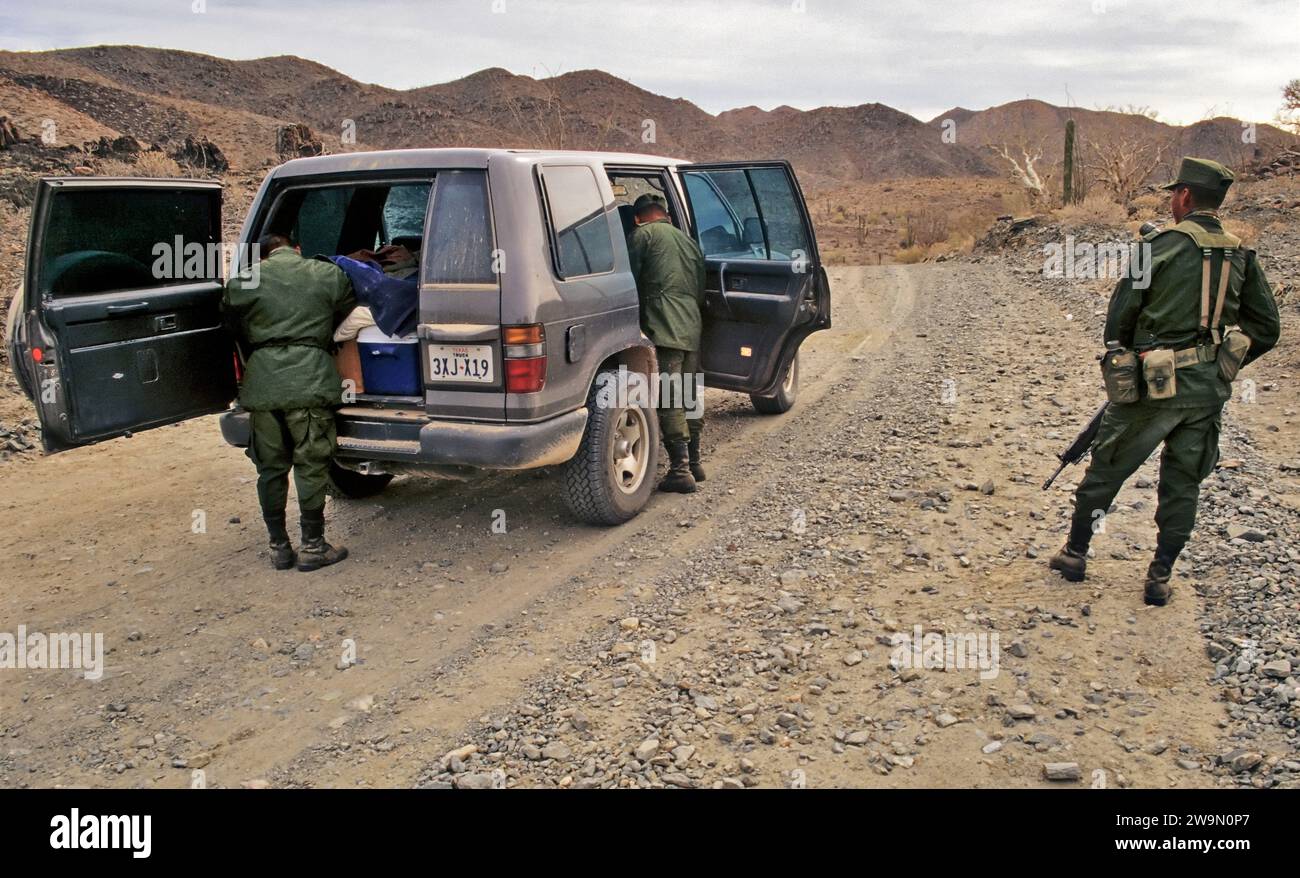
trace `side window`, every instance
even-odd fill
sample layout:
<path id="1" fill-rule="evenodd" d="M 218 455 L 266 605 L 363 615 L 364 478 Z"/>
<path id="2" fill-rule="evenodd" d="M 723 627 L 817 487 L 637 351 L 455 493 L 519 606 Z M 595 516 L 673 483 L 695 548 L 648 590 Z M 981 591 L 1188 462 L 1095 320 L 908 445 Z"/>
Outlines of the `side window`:
<path id="1" fill-rule="evenodd" d="M 59 296 L 155 287 L 221 278 L 221 258 L 210 258 L 210 245 L 218 241 L 218 203 L 209 192 L 160 188 L 131 191 L 125 207 L 121 189 L 66 191 L 56 194 L 51 202 L 43 239 L 38 285 L 41 293 Z M 181 270 L 178 274 L 174 242 L 179 240 L 183 245 Z"/>
<path id="2" fill-rule="evenodd" d="M 328 187 L 309 189 L 304 194 L 290 235 L 299 243 L 303 255 L 310 256 L 319 254 L 334 255 L 337 251 L 340 235 L 355 188 L 349 187 Z"/>
<path id="3" fill-rule="evenodd" d="M 714 183 L 704 174 L 688 173 L 683 176 L 693 211 L 698 239 L 705 256 L 734 255 L 740 251 L 741 231 L 739 223 Z"/>
<path id="4" fill-rule="evenodd" d="M 683 171 L 683 178 L 695 217 L 697 238 L 705 255 L 792 262 L 809 247 L 799 200 L 784 169 L 777 166 L 709 171 Z"/>
<path id="5" fill-rule="evenodd" d="M 493 270 L 493 238 L 486 172 L 481 171 L 446 171 L 438 173 L 435 181 L 431 216 L 424 253 L 424 282 L 440 284 L 494 284 L 497 280 Z"/>
<path id="6" fill-rule="evenodd" d="M 426 183 L 400 184 L 392 186 L 385 201 L 382 214 L 384 241 L 390 243 L 399 238 L 422 238 L 431 185 Z"/>
<path id="7" fill-rule="evenodd" d="M 793 260 L 797 257 L 796 250 L 806 258 L 809 248 L 799 197 L 794 190 L 789 177 L 783 168 L 767 167 L 753 169 L 747 172 L 762 213 L 762 218 L 767 234 L 768 258 L 775 260 Z"/>
<path id="8" fill-rule="evenodd" d="M 556 274 L 565 279 L 613 271 L 613 246 L 605 211 L 604 201 L 594 172 L 587 166 L 549 166 L 541 169 L 552 239 Z"/>

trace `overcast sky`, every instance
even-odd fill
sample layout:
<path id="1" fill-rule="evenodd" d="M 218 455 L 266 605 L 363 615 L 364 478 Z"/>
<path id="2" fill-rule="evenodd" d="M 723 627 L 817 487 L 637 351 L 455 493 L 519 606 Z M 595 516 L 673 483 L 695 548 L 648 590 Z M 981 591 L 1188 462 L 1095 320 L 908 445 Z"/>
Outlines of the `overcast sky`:
<path id="1" fill-rule="evenodd" d="M 1212 112 L 1269 122 L 1278 110 L 1281 84 L 1300 75 L 1300 0 L 1020 0 L 1014 3 L 967 0 L 655 0 L 315 0 L 311 2 L 244 0 L 5 0 L 0 10 L 0 48 L 33 50 L 101 44 L 136 44 L 189 50 L 240 59 L 291 54 L 321 62 L 357 79 L 402 88 L 446 81 L 494 65 L 534 77 L 598 67 L 656 93 L 688 99 L 711 112 L 747 105 L 811 107 L 882 102 L 926 120 L 955 105 L 977 109 L 1027 97 L 1085 107 L 1143 105 L 1157 109 L 1164 120 L 1187 124 Z"/>

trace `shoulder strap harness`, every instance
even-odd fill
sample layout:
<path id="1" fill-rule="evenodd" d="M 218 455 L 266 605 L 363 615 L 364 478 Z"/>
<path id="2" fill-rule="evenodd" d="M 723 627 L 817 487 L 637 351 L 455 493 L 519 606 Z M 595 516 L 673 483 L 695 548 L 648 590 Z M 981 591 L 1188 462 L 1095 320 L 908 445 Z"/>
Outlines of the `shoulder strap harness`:
<path id="1" fill-rule="evenodd" d="M 1201 302 L 1199 327 L 1202 339 L 1208 336 L 1216 347 L 1221 341 L 1221 319 L 1231 272 L 1231 259 L 1242 242 L 1240 238 L 1227 232 L 1210 232 L 1197 223 L 1185 220 L 1168 229 L 1188 235 L 1202 252 Z M 1210 302 L 1211 286 L 1211 258 L 1215 248 L 1223 251 L 1218 288 L 1212 315 Z"/>

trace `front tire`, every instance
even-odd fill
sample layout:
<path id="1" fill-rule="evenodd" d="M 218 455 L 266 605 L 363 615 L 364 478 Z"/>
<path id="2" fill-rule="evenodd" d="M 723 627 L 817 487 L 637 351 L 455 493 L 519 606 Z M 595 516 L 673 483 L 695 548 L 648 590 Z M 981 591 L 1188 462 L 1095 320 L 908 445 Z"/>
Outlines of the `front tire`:
<path id="1" fill-rule="evenodd" d="M 773 396 L 750 395 L 752 405 L 760 414 L 782 414 L 790 410 L 795 403 L 798 394 L 799 372 L 799 354 L 797 353 L 792 361 L 783 381 Z"/>
<path id="2" fill-rule="evenodd" d="M 346 468 L 332 460 L 329 466 L 330 488 L 333 495 L 349 499 L 364 499 L 377 495 L 386 489 L 393 478 L 393 474 L 363 474 Z"/>
<path id="3" fill-rule="evenodd" d="M 643 509 L 653 491 L 658 459 L 659 429 L 655 409 L 647 407 L 631 406 L 621 408 L 602 403 L 600 390 L 606 381 L 617 380 L 617 372 L 603 372 L 598 375 L 587 400 L 588 418 L 578 451 L 563 467 L 562 475 L 566 505 L 575 517 L 586 523 L 609 526 L 627 522 Z"/>

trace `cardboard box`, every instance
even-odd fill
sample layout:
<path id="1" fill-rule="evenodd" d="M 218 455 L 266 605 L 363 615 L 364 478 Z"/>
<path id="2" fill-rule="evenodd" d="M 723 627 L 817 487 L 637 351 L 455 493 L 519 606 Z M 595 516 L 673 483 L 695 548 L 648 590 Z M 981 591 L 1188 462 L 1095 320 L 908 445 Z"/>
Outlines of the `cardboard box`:
<path id="1" fill-rule="evenodd" d="M 360 394 L 365 392 L 360 356 L 360 349 L 355 339 L 339 343 L 335 359 L 336 366 L 343 380 L 354 382 L 351 386 L 355 393 Z"/>

